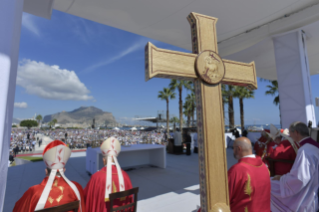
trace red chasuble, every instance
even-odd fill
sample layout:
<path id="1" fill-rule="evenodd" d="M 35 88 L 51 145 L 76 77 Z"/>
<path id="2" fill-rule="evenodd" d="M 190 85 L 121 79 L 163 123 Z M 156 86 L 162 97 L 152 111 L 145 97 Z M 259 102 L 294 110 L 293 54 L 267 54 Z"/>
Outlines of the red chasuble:
<path id="1" fill-rule="evenodd" d="M 274 150 L 274 146 L 276 149 L 276 143 L 273 141 L 269 141 L 267 145 L 266 153 L 265 150 L 263 154 L 265 154 L 262 160 L 263 160 L 264 163 L 269 167 L 268 161 L 266 159 L 267 157 L 271 157 L 270 156 Z"/>
<path id="2" fill-rule="evenodd" d="M 291 145 L 291 144 L 288 140 L 284 140 L 273 150 L 270 156 L 271 158 L 276 159 L 295 160 L 296 157 L 296 153 L 294 149 Z M 275 162 L 274 164 L 275 174 L 278 175 L 283 175 L 289 172 L 294 164 L 290 163 Z M 297 148 L 299 145 L 296 144 Z"/>
<path id="3" fill-rule="evenodd" d="M 232 212 L 270 212 L 270 178 L 268 169 L 262 161 L 260 157 L 257 156 L 256 158 L 243 158 L 238 161 L 238 163 L 231 167 L 228 172 L 229 195 L 230 199 L 230 207 Z"/>
<path id="4" fill-rule="evenodd" d="M 90 180 L 84 190 L 84 195 L 86 206 L 86 212 L 109 212 L 109 201 L 105 202 L 105 197 L 106 175 L 107 170 L 104 166 L 101 170 L 92 175 Z M 117 174 L 117 170 L 115 164 L 112 167 L 112 193 L 119 192 L 119 182 Z M 118 199 L 114 200 L 113 205 L 119 207 L 117 206 L 122 206 L 133 202 L 133 196 L 123 199 Z M 123 178 L 124 178 L 125 190 L 132 189 L 132 185 L 129 177 L 127 173 L 122 170 Z"/>
<path id="5" fill-rule="evenodd" d="M 263 153 L 265 147 L 265 143 L 267 140 L 267 138 L 266 138 L 262 136 L 261 136 L 255 144 L 254 147 L 255 152 L 257 156 L 261 157 Z"/>
<path id="6" fill-rule="evenodd" d="M 61 205 L 72 202 L 78 200 L 75 193 L 72 189 L 62 177 L 58 177 L 56 176 L 54 181 L 46 203 L 44 208 L 48 208 Z M 49 177 L 45 177 L 41 184 L 30 187 L 18 201 L 15 205 L 13 212 L 34 212 L 37 204 L 43 191 Z M 85 212 L 85 207 L 83 191 L 81 185 L 76 182 L 72 181 L 77 188 L 81 196 L 81 200 L 82 212 Z M 80 209 L 77 211 L 80 212 Z"/>

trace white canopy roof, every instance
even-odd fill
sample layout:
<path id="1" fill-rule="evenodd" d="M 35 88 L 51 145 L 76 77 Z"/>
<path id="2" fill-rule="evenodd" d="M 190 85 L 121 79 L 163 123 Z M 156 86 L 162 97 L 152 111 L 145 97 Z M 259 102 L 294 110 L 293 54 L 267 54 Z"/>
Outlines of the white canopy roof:
<path id="1" fill-rule="evenodd" d="M 271 40 L 271 36 L 280 33 L 306 26 L 319 20 L 319 2 L 314 0 L 305 0 L 301 1 L 295 0 L 270 0 L 266 1 L 260 0 L 239 0 L 235 1 L 227 0 L 149 0 L 132 0 L 128 1 L 122 0 L 55 0 L 52 5 L 53 0 L 25 0 L 25 11 L 40 16 L 45 17 L 50 16 L 50 12 L 47 8 L 51 5 L 52 8 L 84 18 L 131 32 L 180 47 L 191 50 L 191 40 L 190 27 L 186 18 L 191 11 L 219 18 L 217 25 L 217 33 L 219 44 L 219 52 L 221 56 L 236 60 L 249 62 L 255 59 L 257 72 L 257 76 L 272 79 L 276 78 L 274 62 L 274 54 Z M 317 74 L 316 68 L 317 61 L 311 58 L 319 52 L 319 49 L 311 44 L 316 44 L 319 36 L 317 24 L 303 28 L 309 35 L 308 52 L 311 74 Z M 37 2 L 41 1 L 42 9 Z M 47 12 L 45 15 L 43 11 Z"/>

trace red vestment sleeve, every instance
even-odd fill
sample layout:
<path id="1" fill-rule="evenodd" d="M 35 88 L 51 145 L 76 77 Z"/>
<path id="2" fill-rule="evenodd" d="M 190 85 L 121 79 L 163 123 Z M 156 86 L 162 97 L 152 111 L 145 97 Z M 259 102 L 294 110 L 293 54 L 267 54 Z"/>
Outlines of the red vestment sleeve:
<path id="1" fill-rule="evenodd" d="M 39 185 L 35 185 L 35 186 L 30 187 L 18 201 L 17 201 L 13 210 L 13 212 L 34 212 L 35 208 L 40 197 L 42 193 L 43 189 Z"/>

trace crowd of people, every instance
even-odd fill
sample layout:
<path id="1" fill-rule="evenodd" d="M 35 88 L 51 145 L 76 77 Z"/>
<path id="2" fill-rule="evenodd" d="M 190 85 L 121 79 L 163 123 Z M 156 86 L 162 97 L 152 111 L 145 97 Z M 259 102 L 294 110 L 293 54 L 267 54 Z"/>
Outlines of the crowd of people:
<path id="1" fill-rule="evenodd" d="M 64 142 L 70 149 L 76 149 L 87 148 L 88 146 L 95 147 L 99 147 L 104 140 L 109 137 L 113 136 L 117 138 L 122 145 L 130 145 L 134 144 L 143 143 L 162 144 L 164 141 L 164 133 L 152 131 L 140 131 L 118 130 L 105 129 L 101 130 L 85 129 L 67 129 L 45 130 L 35 129 L 29 130 L 23 129 L 13 128 L 11 135 L 10 150 L 14 156 L 19 153 L 25 153 L 32 152 L 36 149 L 36 145 L 41 146 L 42 142 L 42 135 L 49 137 L 53 140 L 60 140 Z"/>

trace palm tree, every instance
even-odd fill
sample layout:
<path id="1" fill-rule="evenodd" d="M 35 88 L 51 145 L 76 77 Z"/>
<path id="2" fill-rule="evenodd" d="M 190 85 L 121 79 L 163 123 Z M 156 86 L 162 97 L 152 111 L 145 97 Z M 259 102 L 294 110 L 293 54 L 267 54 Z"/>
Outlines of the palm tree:
<path id="1" fill-rule="evenodd" d="M 233 101 L 234 93 L 235 89 L 233 85 L 227 85 L 228 89 L 225 88 L 223 95 L 223 101 L 225 97 L 225 103 L 227 100 L 228 105 L 228 109 L 229 123 L 229 128 L 233 128 L 235 126 L 234 122 L 234 118 Z"/>
<path id="2" fill-rule="evenodd" d="M 234 93 L 234 97 L 235 97 L 239 98 L 240 112 L 241 128 L 243 132 L 244 129 L 244 110 L 243 99 L 246 98 L 254 98 L 254 91 L 250 90 L 245 87 L 242 87 L 236 86 Z"/>
<path id="3" fill-rule="evenodd" d="M 183 112 L 184 114 L 187 118 L 187 127 L 190 127 L 190 121 L 192 113 L 192 103 L 188 101 L 185 101 L 184 106 L 183 104 L 184 112 Z"/>
<path id="4" fill-rule="evenodd" d="M 184 103 L 188 102 L 189 108 L 191 115 L 190 113 L 192 120 L 192 126 L 194 126 L 194 118 L 196 106 L 196 100 L 194 91 L 192 89 L 192 93 L 188 94 L 186 98 L 186 102 Z"/>
<path id="5" fill-rule="evenodd" d="M 167 112 L 166 110 L 167 114 L 166 118 L 167 122 L 167 138 L 169 138 L 169 99 L 175 99 L 175 92 L 172 90 L 168 88 L 164 88 L 163 91 L 159 91 L 158 98 L 160 98 L 162 100 L 166 100 Z"/>
<path id="6" fill-rule="evenodd" d="M 40 114 L 36 116 L 36 121 L 37 119 L 38 123 L 40 123 L 42 119 L 42 116 Z"/>
<path id="7" fill-rule="evenodd" d="M 228 97 L 226 87 L 225 83 L 224 85 L 223 83 L 221 87 L 222 93 L 222 98 L 223 110 L 223 114 L 225 118 L 225 104 L 228 104 Z"/>
<path id="8" fill-rule="evenodd" d="M 173 129 L 175 133 L 176 130 L 176 123 L 179 123 L 179 119 L 175 116 L 171 118 L 170 121 L 172 124 L 173 122 Z"/>
<path id="9" fill-rule="evenodd" d="M 265 92 L 266 95 L 270 95 L 272 96 L 276 95 L 273 101 L 273 102 L 275 105 L 279 105 L 280 101 L 278 91 L 278 83 L 275 79 L 274 81 L 270 81 L 271 85 L 267 85 L 267 89 L 268 88 L 270 89 Z"/>
<path id="10" fill-rule="evenodd" d="M 51 121 L 53 126 L 55 126 L 56 122 L 57 124 L 57 119 L 54 119 Z"/>
<path id="11" fill-rule="evenodd" d="M 183 114 L 183 108 L 182 93 L 183 87 L 187 89 L 191 89 L 192 85 L 192 82 L 188 81 L 172 79 L 169 85 L 171 90 L 173 90 L 177 89 L 179 93 L 179 110 L 180 128 L 181 132 L 182 132 Z"/>

